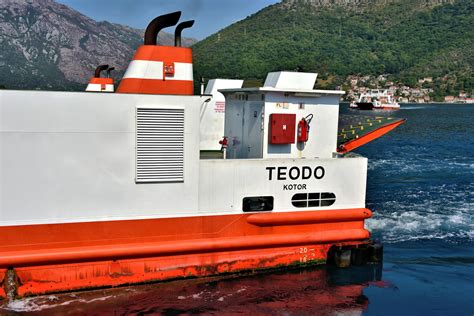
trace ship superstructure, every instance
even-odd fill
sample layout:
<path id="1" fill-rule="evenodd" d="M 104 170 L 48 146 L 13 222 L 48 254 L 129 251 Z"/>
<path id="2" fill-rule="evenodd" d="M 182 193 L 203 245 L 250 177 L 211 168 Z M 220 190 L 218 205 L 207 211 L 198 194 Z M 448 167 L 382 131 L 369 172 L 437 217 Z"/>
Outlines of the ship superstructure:
<path id="1" fill-rule="evenodd" d="M 373 89 L 365 93 L 361 93 L 357 101 L 352 101 L 349 107 L 353 109 L 366 110 L 397 110 L 401 107 L 394 99 L 393 95 L 386 90 Z"/>
<path id="2" fill-rule="evenodd" d="M 372 215 L 365 205 L 367 158 L 341 155 L 401 124 L 400 120 L 356 137 L 342 138 L 339 132 L 339 100 L 344 91 L 313 90 L 317 75 L 311 73 L 275 72 L 268 75 L 263 88 L 241 88 L 242 81 L 213 80 L 207 87 L 210 94 L 192 95 L 192 60 L 189 48 L 156 46 L 155 38 L 160 28 L 175 25 L 180 14 L 174 13 L 155 19 L 148 27 L 144 45 L 139 48 L 116 93 L 19 91 L 0 91 L 1 192 L 0 215 L 0 296 L 12 293 L 19 296 L 162 280 L 321 262 L 363 252 L 371 247 L 370 234 L 364 227 L 364 220 Z"/>

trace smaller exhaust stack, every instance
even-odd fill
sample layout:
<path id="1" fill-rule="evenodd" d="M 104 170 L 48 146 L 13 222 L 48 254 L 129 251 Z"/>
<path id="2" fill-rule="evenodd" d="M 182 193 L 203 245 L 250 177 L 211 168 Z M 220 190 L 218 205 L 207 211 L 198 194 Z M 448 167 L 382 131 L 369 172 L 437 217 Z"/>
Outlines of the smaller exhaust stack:
<path id="1" fill-rule="evenodd" d="M 94 77 L 90 79 L 89 83 L 86 89 L 87 92 L 114 92 L 114 83 L 112 78 L 110 78 L 110 72 L 116 68 L 112 67 L 109 67 L 109 65 L 99 65 L 96 69 L 95 68 Z M 107 71 L 107 77 L 102 79 L 101 75 L 102 71 Z"/>
<path id="2" fill-rule="evenodd" d="M 194 23 L 194 20 L 189 20 L 191 21 L 186 21 L 181 23 L 176 27 L 175 32 L 175 47 L 181 47 L 181 34 L 183 30 L 183 29 L 192 27 Z"/>
<path id="3" fill-rule="evenodd" d="M 181 47 L 181 33 L 183 29 L 191 27 L 195 21 L 188 21 L 180 23 L 176 28 L 175 33 L 175 46 L 161 46 L 157 45 L 157 37 L 160 31 L 164 28 L 173 26 L 177 24 L 181 15 L 180 11 L 160 16 L 152 20 L 145 31 L 144 44 L 138 48 L 121 81 L 117 91 L 119 93 L 156 94 L 189 95 L 193 95 L 194 88 L 193 83 L 193 72 L 192 49 Z"/>

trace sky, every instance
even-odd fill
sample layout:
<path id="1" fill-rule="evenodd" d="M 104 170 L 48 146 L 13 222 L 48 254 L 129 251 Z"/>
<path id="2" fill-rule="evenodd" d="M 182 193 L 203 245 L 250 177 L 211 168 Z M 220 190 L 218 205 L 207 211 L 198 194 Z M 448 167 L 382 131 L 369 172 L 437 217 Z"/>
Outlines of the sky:
<path id="1" fill-rule="evenodd" d="M 149 21 L 157 16 L 175 11 L 182 11 L 181 21 L 195 19 L 195 25 L 190 29 L 183 31 L 183 36 L 187 37 L 191 37 L 201 40 L 227 26 L 233 23 L 243 19 L 269 5 L 279 2 L 278 0 L 56 0 L 59 2 L 67 5 L 93 19 L 99 21 L 106 21 L 123 24 L 136 28 L 145 29 Z M 173 29 L 163 30 L 173 33 Z"/>

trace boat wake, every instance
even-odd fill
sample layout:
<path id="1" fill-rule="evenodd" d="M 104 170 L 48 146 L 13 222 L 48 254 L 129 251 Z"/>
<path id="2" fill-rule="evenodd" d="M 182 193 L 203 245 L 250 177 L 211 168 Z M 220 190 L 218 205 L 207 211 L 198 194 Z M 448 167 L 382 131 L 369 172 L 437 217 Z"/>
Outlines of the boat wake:
<path id="1" fill-rule="evenodd" d="M 379 159 L 369 162 L 369 171 L 379 174 L 373 184 L 369 184 L 367 206 L 374 211 L 374 216 L 366 222 L 367 228 L 372 231 L 375 237 L 390 243 L 418 240 L 431 240 L 440 239 L 450 242 L 474 242 L 474 184 L 471 180 L 474 176 L 474 163 L 467 161 L 433 161 L 429 159 L 415 159 L 408 161 L 400 159 Z M 388 184 L 386 179 L 391 179 Z"/>
<path id="2" fill-rule="evenodd" d="M 430 107 L 428 106 L 401 106 L 400 110 L 417 110 L 426 109 Z"/>
<path id="3" fill-rule="evenodd" d="M 438 214 L 431 214 L 425 215 L 413 211 L 411 212 L 395 212 L 392 214 L 379 216 L 375 215 L 373 219 L 367 221 L 367 228 L 373 232 L 374 236 L 382 235 L 382 239 L 387 243 L 394 243 L 419 240 L 429 240 L 440 239 L 452 242 L 457 242 L 474 241 L 474 225 L 472 225 L 472 215 L 470 219 L 466 214 L 457 214 L 449 216 L 445 216 Z"/>

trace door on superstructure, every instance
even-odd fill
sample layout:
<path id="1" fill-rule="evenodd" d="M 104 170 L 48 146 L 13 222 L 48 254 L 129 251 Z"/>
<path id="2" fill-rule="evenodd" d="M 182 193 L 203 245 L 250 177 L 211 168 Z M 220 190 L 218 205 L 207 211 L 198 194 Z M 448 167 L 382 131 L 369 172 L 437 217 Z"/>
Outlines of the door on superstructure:
<path id="1" fill-rule="evenodd" d="M 232 100 L 226 104 L 225 111 L 225 131 L 224 135 L 228 137 L 228 146 L 226 155 L 228 159 L 237 159 L 242 158 L 243 135 L 244 109 L 244 102 L 238 100 L 234 100 L 230 99 Z"/>
<path id="2" fill-rule="evenodd" d="M 246 102 L 244 109 L 243 135 L 242 158 L 262 158 L 263 156 L 263 102 Z"/>

